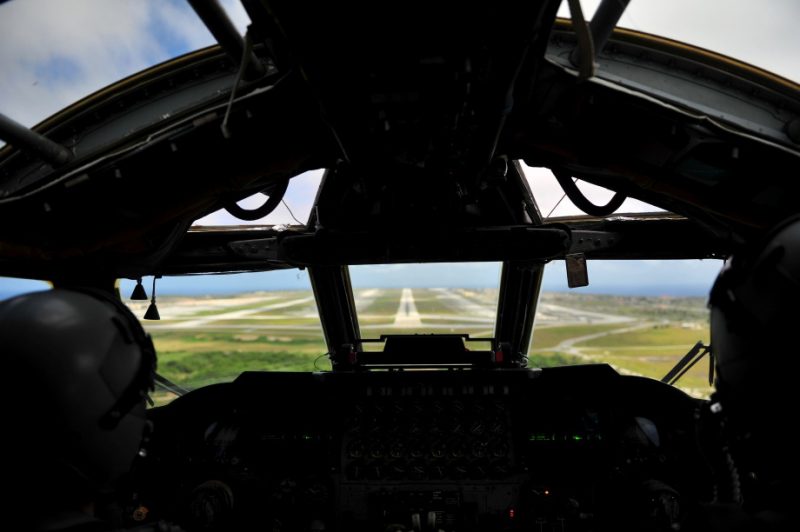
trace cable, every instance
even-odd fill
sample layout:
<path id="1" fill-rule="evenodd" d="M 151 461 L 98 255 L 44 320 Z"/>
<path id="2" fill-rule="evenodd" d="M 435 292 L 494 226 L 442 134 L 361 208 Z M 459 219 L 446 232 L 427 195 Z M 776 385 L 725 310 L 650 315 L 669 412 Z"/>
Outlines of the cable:
<path id="1" fill-rule="evenodd" d="M 330 358 L 331 354 L 330 352 L 327 352 L 320 355 L 315 359 L 313 364 L 315 372 L 316 371 L 320 371 L 322 369 L 317 366 L 317 362 L 322 358 L 326 356 Z"/>
<path id="2" fill-rule="evenodd" d="M 160 387 L 165 390 L 178 396 L 182 396 L 189 392 L 189 390 L 177 384 L 157 373 L 154 374 L 155 383 Z"/>
<path id="3" fill-rule="evenodd" d="M 227 126 L 229 117 L 235 97 L 236 91 L 243 77 L 245 71 L 249 62 L 250 54 L 252 47 L 252 42 L 248 33 L 245 34 L 244 41 L 243 54 L 238 72 L 231 90 L 231 94 L 227 105 L 223 121 L 220 127 L 223 135 L 227 140 L 232 136 Z"/>
<path id="4" fill-rule="evenodd" d="M 297 219 L 288 205 L 284 199 L 281 200 L 281 201 L 289 213 L 293 220 L 299 224 L 300 225 L 306 225 L 301 222 Z"/>
<path id="5" fill-rule="evenodd" d="M 627 198 L 625 194 L 618 192 L 604 205 L 595 205 L 582 193 L 570 176 L 563 172 L 554 170 L 553 174 L 556 178 L 566 194 L 575 205 L 577 207 L 585 213 L 591 216 L 602 217 L 612 214 L 618 209 Z"/>
<path id="6" fill-rule="evenodd" d="M 560 204 L 567 195 L 566 191 L 555 205 L 550 211 L 545 218 L 549 218 L 555 210 Z M 577 178 L 575 178 L 573 182 L 577 182 Z"/>
<path id="7" fill-rule="evenodd" d="M 240 206 L 235 201 L 225 205 L 223 207 L 228 213 L 237 218 L 248 221 L 254 221 L 267 216 L 273 212 L 281 202 L 289 184 L 289 179 L 273 183 L 261 190 L 262 193 L 268 196 L 263 205 L 253 209 L 246 209 Z"/>

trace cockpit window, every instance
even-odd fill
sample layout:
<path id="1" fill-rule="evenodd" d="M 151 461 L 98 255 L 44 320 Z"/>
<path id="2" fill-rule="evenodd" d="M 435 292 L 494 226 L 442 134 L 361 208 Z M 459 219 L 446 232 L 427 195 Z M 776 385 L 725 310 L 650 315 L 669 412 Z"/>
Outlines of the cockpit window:
<path id="1" fill-rule="evenodd" d="M 0 2 L 0 70 L 3 80 L 0 84 L 0 102 L 4 102 L 2 111 L 18 122 L 30 127 L 72 103 L 108 85 L 142 70 L 181 55 L 217 43 L 187 2 L 174 0 L 134 2 L 99 0 L 51 2 L 44 0 Z M 240 32 L 244 32 L 250 20 L 239 1 L 223 0 L 221 3 Z"/>
<path id="2" fill-rule="evenodd" d="M 156 300 L 161 319 L 157 321 L 142 320 L 143 327 L 152 335 L 158 356 L 158 373 L 180 387 L 189 390 L 213 383 L 231 381 L 244 371 L 312 371 L 330 368 L 318 314 L 307 273 L 299 270 L 283 270 L 270 272 L 224 275 L 168 277 L 156 281 Z M 120 288 L 123 298 L 137 317 L 142 318 L 149 307 L 150 301 L 131 301 L 128 297 L 135 286 L 133 282 L 124 280 Z M 162 404 L 173 397 L 161 391 L 155 398 Z M 152 285 L 149 277 L 143 283 L 150 298 Z"/>
<path id="3" fill-rule="evenodd" d="M 683 42 L 738 59 L 797 82 L 800 81 L 800 73 L 794 53 L 800 46 L 800 37 L 796 30 L 796 20 L 800 19 L 800 4 L 791 1 L 773 2 L 753 2 L 746 0 L 731 0 L 724 2 L 699 2 L 692 0 L 677 0 L 669 2 L 647 1 L 630 2 L 619 23 L 620 27 L 656 35 Z M 601 0 L 582 0 L 581 4 L 587 20 L 591 19 Z M 557 16 L 571 18 L 567 3 L 563 1 Z M 732 28 L 746 28 L 746 31 L 736 31 Z"/>
<path id="4" fill-rule="evenodd" d="M 540 213 L 544 219 L 575 215 L 584 215 L 585 213 L 572 202 L 556 179 L 551 170 L 541 167 L 530 167 L 522 163 L 523 172 L 538 206 Z M 614 195 L 614 191 L 576 179 L 576 185 L 583 195 L 591 202 L 598 205 L 605 205 Z M 617 210 L 618 213 L 632 213 L 665 212 L 663 209 L 635 199 L 627 198 Z"/>
<path id="5" fill-rule="evenodd" d="M 214 39 L 187 2 L 176 0 L 132 2 L 101 0 L 50 2 L 46 0 L 0 1 L 0 71 L 3 75 L 0 92 L 3 111 L 16 121 L 30 127 L 70 104 L 112 83 L 146 68 L 215 43 Z M 742 0 L 725 2 L 723 9 L 716 3 L 682 0 L 674 2 L 631 2 L 622 17 L 620 26 L 677 40 L 712 50 L 755 65 L 795 81 L 800 81 L 795 58 L 788 50 L 797 50 L 800 42 L 794 23 L 800 16 L 800 5 L 794 2 L 753 2 Z M 240 33 L 244 33 L 250 21 L 241 3 L 235 0 L 222 0 L 221 4 Z M 585 16 L 590 19 L 600 0 L 583 0 Z M 569 19 L 569 9 L 564 1 L 558 15 Z M 759 24 L 747 24 L 747 31 L 732 31 L 751 20 Z"/>
<path id="6" fill-rule="evenodd" d="M 6 277 L 0 277 L 0 301 L 8 298 L 38 290 L 46 290 L 52 287 L 49 283 L 44 281 Z"/>
<path id="7" fill-rule="evenodd" d="M 590 261 L 588 265 L 590 285 L 584 288 L 568 289 L 564 263 L 557 260 L 547 265 L 529 355 L 529 366 L 552 366 L 568 364 L 608 363 L 624 374 L 662 379 L 696 343 L 709 344 L 708 310 L 706 306 L 708 292 L 721 266 L 720 260 L 651 261 Z M 709 362 L 705 357 L 675 384 L 688 393 L 698 397 L 708 397 L 713 390 L 709 383 Z"/>
<path id="8" fill-rule="evenodd" d="M 251 221 L 241 220 L 223 209 L 202 217 L 194 222 L 194 226 L 264 225 L 305 225 L 308 221 L 315 198 L 320 185 L 324 170 L 320 169 L 303 173 L 290 179 L 288 186 L 282 200 L 274 210 L 263 218 Z M 258 193 L 237 203 L 243 208 L 249 210 L 255 209 L 264 204 L 267 198 L 264 194 Z"/>
<path id="9" fill-rule="evenodd" d="M 362 339 L 378 339 L 381 335 L 394 334 L 415 334 L 448 333 L 469 334 L 471 338 L 492 338 L 497 310 L 500 263 L 453 263 L 449 264 L 409 264 L 350 266 L 350 273 Z M 366 343 L 364 349 L 382 349 L 381 345 Z M 485 349 L 484 344 L 475 347 Z"/>

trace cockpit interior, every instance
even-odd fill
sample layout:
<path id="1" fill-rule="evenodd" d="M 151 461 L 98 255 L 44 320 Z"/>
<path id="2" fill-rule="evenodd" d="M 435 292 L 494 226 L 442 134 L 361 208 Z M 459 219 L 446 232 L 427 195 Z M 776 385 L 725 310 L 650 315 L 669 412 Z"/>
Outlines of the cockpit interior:
<path id="1" fill-rule="evenodd" d="M 158 385 L 180 397 L 147 410 L 153 427 L 130 474 L 98 507 L 98 513 L 122 529 L 169 523 L 188 531 L 237 530 L 308 531 L 530 531 L 681 530 L 693 509 L 708 502 L 733 500 L 735 490 L 716 436 L 698 430 L 698 416 L 709 403 L 670 383 L 710 350 L 700 343 L 662 381 L 597 362 L 542 368 L 530 362 L 546 264 L 560 264 L 571 288 L 588 285 L 595 261 L 722 260 L 781 221 L 800 212 L 800 87 L 796 82 L 727 56 L 665 37 L 617 27 L 628 1 L 602 1 L 591 19 L 571 0 L 569 18 L 558 17 L 561 1 L 493 2 L 318 3 L 293 0 L 240 0 L 250 24 L 240 33 L 217 1 L 187 1 L 217 43 L 138 72 L 72 104 L 32 128 L 0 116 L 0 275 L 119 292 L 119 280 L 186 278 L 283 270 L 307 274 L 325 345 L 325 369 L 281 372 L 247 368 L 228 379 L 187 390 L 162 376 Z M 368 333 L 369 317 L 357 311 L 351 272 L 364 265 L 497 263 L 496 306 L 480 339 L 460 329 L 408 334 L 401 329 Z M 322 173 L 307 217 L 292 224 L 199 226 L 194 221 L 222 210 L 241 222 L 260 220 L 279 207 L 297 177 L 317 169 Z M 527 168 L 546 168 L 581 214 L 554 217 L 541 210 Z M 656 212 L 627 214 L 619 209 L 629 198 L 653 206 Z M 611 199 L 596 202 L 576 182 L 607 188 Z M 414 300 L 398 296 L 412 322 Z M 241 201 L 260 192 L 260 204 L 243 208 Z"/>

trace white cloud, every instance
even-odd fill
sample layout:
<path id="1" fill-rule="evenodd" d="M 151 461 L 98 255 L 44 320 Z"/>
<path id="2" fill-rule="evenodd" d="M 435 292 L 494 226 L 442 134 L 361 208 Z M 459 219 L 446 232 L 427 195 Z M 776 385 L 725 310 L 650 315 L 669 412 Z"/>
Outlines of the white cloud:
<path id="1" fill-rule="evenodd" d="M 0 4 L 0 111 L 28 126 L 32 126 L 70 103 L 126 76 L 181 53 L 212 44 L 214 39 L 184 0 L 14 0 Z M 686 41 L 751 62 L 794 80 L 800 80 L 800 64 L 797 60 L 800 36 L 795 27 L 800 17 L 800 3 L 795 0 L 772 0 L 766 3 L 747 0 L 722 0 L 699 2 L 695 0 L 636 0 L 630 4 L 622 20 L 622 25 Z M 250 20 L 238 0 L 223 0 L 223 5 L 242 34 Z M 599 0 L 584 0 L 587 16 L 592 14 Z M 566 7 L 562 6 L 561 15 L 568 15 Z"/>
<path id="2" fill-rule="evenodd" d="M 214 43 L 212 37 L 185 2 L 172 0 L 102 0 L 16 0 L 0 5 L 0 111 L 29 127 L 77 100 L 113 82 L 179 54 Z"/>

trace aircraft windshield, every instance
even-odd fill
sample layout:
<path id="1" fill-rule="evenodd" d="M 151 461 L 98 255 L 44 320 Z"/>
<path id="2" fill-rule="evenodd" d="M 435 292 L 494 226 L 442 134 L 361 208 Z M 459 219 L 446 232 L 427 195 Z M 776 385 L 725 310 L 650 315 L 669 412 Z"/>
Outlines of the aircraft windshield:
<path id="1" fill-rule="evenodd" d="M 141 320 L 142 325 L 152 336 L 159 357 L 158 372 L 181 388 L 192 389 L 214 383 L 231 381 L 244 371 L 309 371 L 331 369 L 318 314 L 307 273 L 297 270 L 283 270 L 271 272 L 209 276 L 167 277 L 157 281 L 157 303 L 161 321 Z M 135 285 L 124 279 L 120 288 L 123 298 L 137 317 L 142 318 L 149 306 L 149 301 L 132 301 L 128 299 Z M 160 391 L 155 397 L 161 405 L 175 397 Z M 149 297 L 152 285 L 149 278 L 144 281 Z"/>
<path id="2" fill-rule="evenodd" d="M 123 0 L 26 0 L 0 3 L 0 92 L 1 112 L 26 126 L 31 127 L 65 107 L 112 83 L 150 67 L 192 51 L 217 43 L 186 0 L 151 0 L 130 2 Z M 223 0 L 221 3 L 240 32 L 244 32 L 249 20 L 240 2 L 233 0 Z"/>
<path id="3" fill-rule="evenodd" d="M 250 221 L 246 221 L 235 217 L 223 209 L 202 217 L 194 222 L 193 226 L 225 226 L 248 225 L 305 225 L 309 218 L 311 211 L 324 171 L 320 169 L 303 173 L 292 178 L 281 202 L 276 209 L 261 219 Z M 249 210 L 257 208 L 263 204 L 267 198 L 264 194 L 258 193 L 238 203 L 242 207 Z"/>
<path id="4" fill-rule="evenodd" d="M 800 82 L 800 73 L 794 53 L 800 46 L 800 35 L 796 30 L 796 22 L 800 17 L 800 4 L 792 0 L 780 0 L 769 2 L 754 2 L 746 0 L 715 1 L 675 0 L 668 2 L 656 0 L 634 0 L 628 5 L 618 25 L 621 27 L 664 37 L 716 52 L 756 66 L 796 82 Z M 581 0 L 585 18 L 590 20 L 601 0 Z M 567 2 L 563 2 L 558 13 L 559 17 L 570 18 Z"/>
<path id="5" fill-rule="evenodd" d="M 555 261 L 547 265 L 529 353 L 529 366 L 536 367 L 592 363 L 608 363 L 624 374 L 645 376 L 661 380 L 697 342 L 709 345 L 707 297 L 711 286 L 721 267 L 721 262 L 714 260 L 694 260 L 666 261 L 651 260 L 647 261 L 589 261 L 588 266 L 590 285 L 584 288 L 568 289 L 564 261 Z M 699 363 L 675 384 L 695 397 L 708 397 L 713 390 L 708 381 L 708 358 Z"/>
<path id="6" fill-rule="evenodd" d="M 49 289 L 51 287 L 50 283 L 45 281 L 0 277 L 0 301 L 18 295 L 30 292 Z"/>
<path id="7" fill-rule="evenodd" d="M 522 163 L 523 172 L 538 206 L 539 211 L 544 219 L 575 215 L 584 215 L 586 214 L 569 199 L 551 171 L 546 168 L 538 168 L 530 167 Z M 612 197 L 615 192 L 586 182 L 577 180 L 576 185 L 583 195 L 596 204 L 606 204 Z M 636 199 L 627 198 L 617 210 L 617 213 L 632 213 L 665 212 L 664 210 Z"/>
<path id="8" fill-rule="evenodd" d="M 351 283 L 357 288 L 354 295 L 362 338 L 375 339 L 387 334 L 413 334 L 448 333 L 469 334 L 471 338 L 491 338 L 496 317 L 500 271 L 500 263 L 459 263 L 455 264 L 413 264 L 350 266 Z M 367 343 L 364 348 L 381 350 L 382 346 Z"/>
<path id="9" fill-rule="evenodd" d="M 591 363 L 609 363 L 621 372 L 662 379 L 695 343 L 709 344 L 707 293 L 721 265 L 718 261 L 687 260 L 683 261 L 590 261 L 589 268 L 590 286 L 568 290 L 563 261 L 553 261 L 546 268 L 528 359 L 530 368 Z M 291 371 L 330 370 L 330 364 L 317 310 L 307 273 L 298 269 L 248 274 L 171 277 L 157 281 L 157 298 L 161 321 L 141 321 L 153 338 L 159 355 L 159 373 L 188 390 L 212 383 L 230 381 L 246 370 Z M 378 338 L 381 334 L 456 333 L 487 339 L 493 337 L 498 301 L 500 263 L 457 263 L 351 266 L 350 270 L 362 339 Z M 712 390 L 708 383 L 708 365 L 705 360 L 686 374 L 676 385 L 695 396 L 707 397 Z M 48 283 L 0 278 L 0 294 L 3 298 L 37 289 L 46 289 Z M 128 300 L 135 283 L 124 279 L 119 289 L 136 316 L 143 317 L 150 302 Z M 161 404 L 173 398 L 162 391 L 156 397 Z M 382 350 L 381 344 L 366 343 L 366 350 Z M 487 342 L 476 342 L 468 347 L 487 349 Z M 150 296 L 151 278 L 144 281 Z"/>
<path id="10" fill-rule="evenodd" d="M 60 109 L 113 82 L 161 62 L 216 42 L 185 0 L 127 2 L 122 0 L 32 0 L 0 2 L 0 112 L 30 127 Z M 160 283 L 162 322 L 148 324 L 162 357 L 162 370 L 167 377 L 189 388 L 232 378 L 244 369 L 310 369 L 327 367 L 325 346 L 313 297 L 305 272 L 269 272 L 262 277 L 230 276 L 241 281 L 214 287 L 193 277 Z M 591 263 L 589 289 L 566 292 L 565 283 L 546 281 L 531 356 L 532 365 L 607 360 L 625 371 L 659 377 L 698 340 L 708 342 L 703 300 L 719 267 L 714 263 L 684 271 L 674 263 L 642 263 L 643 276 L 660 285 L 659 293 L 636 287 L 632 261 L 626 266 Z M 365 266 L 350 268 L 362 338 L 397 332 L 457 332 L 483 338 L 492 337 L 497 305 L 500 264 L 466 264 Z M 800 43 L 795 21 L 800 19 L 800 3 L 787 1 L 759 3 L 742 0 L 708 2 L 644 0 L 631 2 L 619 25 L 697 45 L 753 64 L 794 80 L 800 80 L 795 58 L 783 50 L 795 51 Z M 317 170 L 293 178 L 283 204 L 269 217 L 253 223 L 305 224 L 322 174 Z M 542 215 L 546 218 L 580 214 L 546 169 L 524 168 Z M 221 2 L 241 33 L 250 21 L 238 0 L 227 0 Z M 225 213 L 215 212 L 197 221 L 197 225 L 242 224 Z M 577 184 L 589 199 L 601 204 L 612 192 L 582 183 Z M 656 207 L 628 199 L 619 212 L 659 211 Z M 586 0 L 583 5 L 588 19 L 599 2 Z M 669 282 L 682 283 L 692 278 L 697 285 L 687 291 Z M 242 201 L 246 208 L 263 201 L 263 196 Z M 547 271 L 563 271 L 561 263 L 552 263 Z M 134 307 L 138 316 L 144 315 L 145 303 Z M 129 294 L 133 285 L 123 283 L 123 294 Z M 612 341 L 621 340 L 620 349 L 608 347 Z M 627 348 L 639 354 L 625 359 Z M 559 14 L 570 16 L 565 4 Z M 700 395 L 700 386 L 690 385 Z"/>
<path id="11" fill-rule="evenodd" d="M 186 1 L 178 0 L 64 0 L 57 2 L 45 0 L 0 2 L 0 92 L 1 112 L 29 127 L 78 100 L 114 82 L 148 67 L 215 43 L 211 35 Z M 800 4 L 791 0 L 762 3 L 743 0 L 698 2 L 691 0 L 667 2 L 646 0 L 631 2 L 620 22 L 620 26 L 667 37 L 709 49 L 750 63 L 795 81 L 800 81 L 796 60 L 790 52 L 800 47 L 800 36 L 795 28 L 795 21 L 800 19 Z M 224 0 L 220 2 L 240 32 L 244 33 L 249 20 L 239 1 Z M 583 0 L 584 12 L 589 19 L 598 4 L 598 0 Z M 564 2 L 558 15 L 569 19 L 568 7 Z"/>

